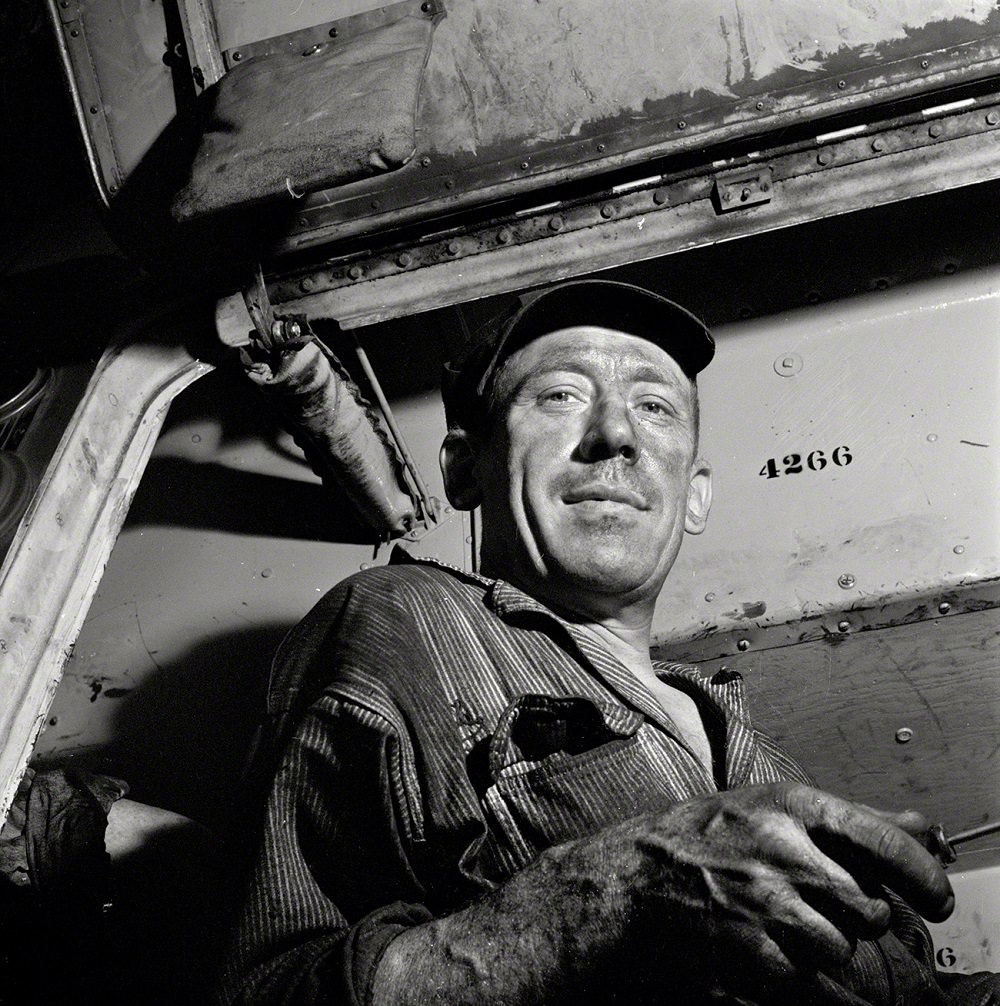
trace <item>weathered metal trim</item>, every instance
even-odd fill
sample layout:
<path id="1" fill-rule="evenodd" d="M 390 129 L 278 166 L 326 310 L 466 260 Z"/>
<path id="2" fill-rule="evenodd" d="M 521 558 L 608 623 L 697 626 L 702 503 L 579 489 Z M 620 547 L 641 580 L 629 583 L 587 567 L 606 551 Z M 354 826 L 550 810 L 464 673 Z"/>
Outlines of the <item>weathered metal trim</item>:
<path id="1" fill-rule="evenodd" d="M 317 53 L 326 47 L 347 41 L 363 33 L 394 22 L 405 16 L 419 16 L 431 19 L 444 13 L 443 0 L 400 0 L 400 2 L 269 38 L 251 42 L 227 49 L 221 54 L 227 71 L 235 64 L 259 56 L 298 52 L 305 56 Z"/>
<path id="2" fill-rule="evenodd" d="M 47 0 L 46 8 L 51 22 L 65 79 L 80 129 L 86 156 L 98 195 L 106 207 L 122 184 L 123 176 L 106 117 L 102 97 L 87 44 L 85 30 L 79 5 L 69 0 Z"/>
<path id="3" fill-rule="evenodd" d="M 178 0 L 178 8 L 193 82 L 199 93 L 222 77 L 226 68 L 219 46 L 215 21 L 211 6 L 204 0 Z"/>
<path id="4" fill-rule="evenodd" d="M 822 639 L 836 646 L 849 635 L 975 612 L 1000 607 L 1000 577 L 976 582 L 936 585 L 933 591 L 907 593 L 900 590 L 891 595 L 862 598 L 846 608 L 837 608 L 806 616 L 798 612 L 786 612 L 784 621 L 749 619 L 744 627 L 722 632 L 711 626 L 694 638 L 657 638 L 652 646 L 654 654 L 680 660 L 699 662 L 776 649 Z"/>
<path id="5" fill-rule="evenodd" d="M 747 96 L 720 112 L 718 106 L 688 113 L 671 126 L 661 122 L 655 135 L 648 126 L 617 130 L 558 145 L 522 150 L 516 156 L 495 160 L 481 156 L 478 164 L 464 165 L 435 160 L 433 150 L 425 150 L 386 185 L 385 180 L 371 180 L 340 190 L 328 190 L 308 196 L 299 210 L 295 227 L 275 249 L 276 253 L 297 250 L 498 201 L 520 197 L 533 190 L 627 168 L 654 159 L 687 154 L 821 120 L 865 113 L 876 119 L 878 105 L 926 95 L 929 102 L 944 89 L 995 77 L 1000 65 L 1000 40 L 992 38 L 965 43 L 944 50 L 826 79 L 821 85 L 813 84 Z"/>
<path id="6" fill-rule="evenodd" d="M 0 787 L 0 821 L 6 816 L 55 690 L 83 622 L 171 401 L 183 388 L 213 369 L 181 347 L 159 342 L 150 332 L 108 349 L 102 357 L 42 479 L 0 569 Z"/>
<path id="7" fill-rule="evenodd" d="M 658 185 L 653 178 L 647 188 L 543 210 L 535 216 L 508 216 L 473 231 L 456 229 L 376 254 L 346 259 L 269 285 L 270 300 L 284 311 L 337 320 L 344 328 L 352 328 L 646 259 L 999 178 L 1000 112 L 995 106 L 984 106 L 926 123 L 921 117 L 899 128 L 866 133 L 758 161 L 773 171 L 770 202 L 719 216 L 712 201 L 715 175 L 707 169 Z M 719 167 L 728 171 L 735 166 L 727 162 Z"/>

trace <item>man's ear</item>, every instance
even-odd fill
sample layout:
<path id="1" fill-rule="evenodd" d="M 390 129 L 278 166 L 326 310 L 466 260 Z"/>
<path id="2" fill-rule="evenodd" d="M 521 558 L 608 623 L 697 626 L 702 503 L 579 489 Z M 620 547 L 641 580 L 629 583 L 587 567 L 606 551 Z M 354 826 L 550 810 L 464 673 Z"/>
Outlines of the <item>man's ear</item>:
<path id="1" fill-rule="evenodd" d="M 478 438 L 464 430 L 456 429 L 448 432 L 441 446 L 439 458 L 446 494 L 450 503 L 458 510 L 473 510 L 481 503 L 482 495 L 476 473 L 476 464 L 478 452 Z"/>
<path id="2" fill-rule="evenodd" d="M 687 507 L 685 521 L 685 530 L 692 534 L 700 534 L 705 529 L 712 500 L 712 473 L 710 465 L 705 460 L 697 459 L 692 466 L 687 499 Z"/>

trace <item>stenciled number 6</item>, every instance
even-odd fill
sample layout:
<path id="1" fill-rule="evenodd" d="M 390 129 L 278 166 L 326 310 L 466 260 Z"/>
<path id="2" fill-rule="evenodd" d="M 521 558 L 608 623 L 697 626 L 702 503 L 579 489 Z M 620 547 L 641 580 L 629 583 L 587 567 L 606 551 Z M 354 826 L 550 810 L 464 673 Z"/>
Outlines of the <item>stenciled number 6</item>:
<path id="1" fill-rule="evenodd" d="M 837 448 L 833 451 L 832 458 L 834 464 L 841 466 L 845 466 L 851 463 L 853 459 L 847 446 L 842 446 Z"/>

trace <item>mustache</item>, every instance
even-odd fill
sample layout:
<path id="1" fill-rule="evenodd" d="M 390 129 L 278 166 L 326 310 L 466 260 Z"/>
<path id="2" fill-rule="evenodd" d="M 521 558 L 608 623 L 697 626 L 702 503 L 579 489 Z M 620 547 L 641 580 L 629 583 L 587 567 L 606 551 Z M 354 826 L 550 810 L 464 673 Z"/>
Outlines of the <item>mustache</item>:
<path id="1" fill-rule="evenodd" d="M 556 479 L 553 489 L 564 502 L 573 503 L 589 500 L 610 500 L 624 503 L 639 509 L 649 509 L 659 498 L 659 489 L 653 480 L 643 473 L 624 465 L 609 464 L 600 468 L 578 473 L 566 473 Z"/>

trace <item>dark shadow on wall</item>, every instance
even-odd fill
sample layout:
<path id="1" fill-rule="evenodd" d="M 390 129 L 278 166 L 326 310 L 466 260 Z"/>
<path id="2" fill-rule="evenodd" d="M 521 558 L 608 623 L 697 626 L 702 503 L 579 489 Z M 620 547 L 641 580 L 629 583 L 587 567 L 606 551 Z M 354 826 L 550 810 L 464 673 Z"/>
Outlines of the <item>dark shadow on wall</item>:
<path id="1" fill-rule="evenodd" d="M 173 457 L 154 457 L 149 462 L 129 511 L 128 525 L 179 526 L 274 538 L 357 544 L 376 543 L 379 535 L 359 518 L 345 494 L 337 487 L 241 470 L 211 462 L 201 463 Z"/>
<path id="2" fill-rule="evenodd" d="M 98 701 L 115 702 L 118 708 L 112 722 L 112 741 L 98 752 L 88 753 L 85 760 L 96 768 L 124 779 L 130 786 L 129 798 L 183 814 L 210 828 L 223 842 L 239 824 L 246 809 L 244 784 L 249 752 L 265 709 L 266 686 L 273 654 L 291 625 L 273 624 L 205 639 L 191 648 L 182 659 L 163 665 L 131 692 L 100 696 Z"/>

